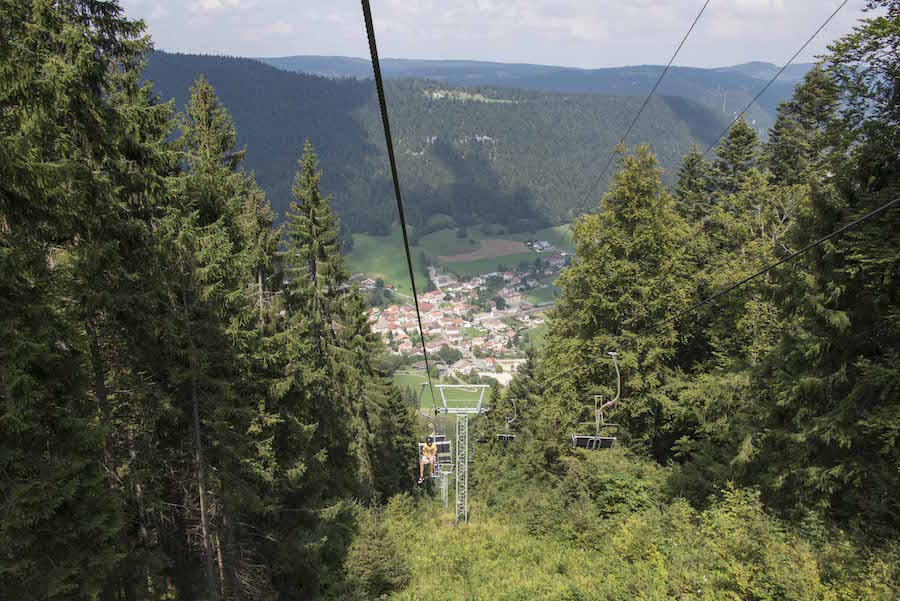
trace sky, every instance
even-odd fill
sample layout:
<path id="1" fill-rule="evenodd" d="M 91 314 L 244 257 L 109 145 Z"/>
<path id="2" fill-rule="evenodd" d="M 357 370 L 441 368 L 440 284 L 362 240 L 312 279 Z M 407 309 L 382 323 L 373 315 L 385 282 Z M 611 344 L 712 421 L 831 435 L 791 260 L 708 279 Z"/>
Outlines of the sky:
<path id="1" fill-rule="evenodd" d="M 439 59 L 468 59 L 592 68 L 645 64 L 666 64 L 706 0 L 371 0 L 380 57 Z M 127 16 L 144 19 L 158 49 L 179 52 L 261 57 L 307 54 L 369 57 L 359 0 L 121 0 Z M 758 60 L 780 65 L 787 61 L 843 0 L 712 0 L 674 63 L 679 66 L 716 67 Z M 851 0 L 794 62 L 810 62 L 825 49 L 826 43 L 851 30 L 866 0 Z"/>

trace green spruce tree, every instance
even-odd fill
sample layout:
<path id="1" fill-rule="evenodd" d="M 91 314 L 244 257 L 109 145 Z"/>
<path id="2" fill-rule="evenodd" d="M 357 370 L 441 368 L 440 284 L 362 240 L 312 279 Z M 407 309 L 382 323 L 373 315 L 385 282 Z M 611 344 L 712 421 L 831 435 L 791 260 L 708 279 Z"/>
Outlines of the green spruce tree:
<path id="1" fill-rule="evenodd" d="M 593 406 L 589 396 L 596 393 L 612 397 L 616 377 L 606 353 L 621 350 L 618 361 L 624 374 L 623 401 L 617 409 L 636 447 L 642 447 L 663 460 L 672 441 L 678 437 L 681 408 L 671 387 L 675 373 L 676 330 L 671 324 L 635 341 L 633 335 L 670 315 L 674 307 L 683 306 L 694 290 L 685 249 L 689 231 L 683 219 L 676 213 L 674 201 L 660 181 L 661 168 L 646 146 L 641 146 L 623 160 L 598 213 L 585 216 L 576 222 L 573 236 L 578 260 L 559 277 L 557 284 L 563 289 L 546 340 L 545 373 L 562 372 L 574 364 L 584 368 L 554 382 L 550 391 L 555 400 L 543 407 L 543 416 L 549 432 L 570 432 L 576 421 L 586 421 L 586 407 Z"/>
<path id="2" fill-rule="evenodd" d="M 716 159 L 713 163 L 713 171 L 712 176 L 715 181 L 715 187 L 720 194 L 727 195 L 736 192 L 739 188 L 746 174 L 757 165 L 759 140 L 756 131 L 742 116 L 731 127 L 722 143 L 716 150 Z"/>

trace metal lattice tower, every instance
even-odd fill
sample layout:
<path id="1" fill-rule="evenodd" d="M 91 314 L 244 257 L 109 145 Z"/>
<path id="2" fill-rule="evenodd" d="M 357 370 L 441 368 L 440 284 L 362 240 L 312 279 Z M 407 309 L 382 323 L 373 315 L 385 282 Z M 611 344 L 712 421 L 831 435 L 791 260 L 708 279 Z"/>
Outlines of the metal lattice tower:
<path id="1" fill-rule="evenodd" d="M 458 414 L 456 422 L 456 436 L 457 440 L 456 457 L 456 522 L 464 521 L 468 522 L 468 414 Z"/>
<path id="2" fill-rule="evenodd" d="M 442 405 L 436 408 L 442 414 L 454 414 L 456 418 L 456 449 L 455 462 L 456 496 L 456 522 L 468 522 L 468 468 L 469 416 L 482 414 L 486 409 L 483 404 L 485 391 L 491 387 L 488 385 L 434 385 L 440 392 Z M 469 392 L 469 397 L 465 398 L 461 392 Z M 452 397 L 448 398 L 446 392 L 449 388 Z"/>
<path id="3" fill-rule="evenodd" d="M 441 501 L 442 507 L 447 508 L 449 504 L 449 485 L 450 473 L 446 471 L 442 471 L 440 477 L 440 487 Z"/>

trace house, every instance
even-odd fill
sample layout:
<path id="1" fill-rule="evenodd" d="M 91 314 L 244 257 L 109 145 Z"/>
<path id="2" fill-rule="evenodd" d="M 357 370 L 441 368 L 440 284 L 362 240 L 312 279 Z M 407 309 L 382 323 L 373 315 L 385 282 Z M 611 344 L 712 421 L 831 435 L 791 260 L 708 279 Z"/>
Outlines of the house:
<path id="1" fill-rule="evenodd" d="M 494 318 L 495 319 L 490 319 L 484 322 L 484 326 L 490 331 L 495 332 L 501 329 L 505 329 L 506 325 L 498 319 Z"/>
<path id="2" fill-rule="evenodd" d="M 419 308 L 421 312 L 428 312 L 433 310 L 434 306 L 432 303 L 427 302 L 423 302 L 419 304 Z"/>
<path id="3" fill-rule="evenodd" d="M 465 359 L 460 359 L 451 366 L 453 370 L 459 371 L 463 371 L 467 370 L 472 367 L 472 363 Z"/>
<path id="4" fill-rule="evenodd" d="M 519 293 L 514 291 L 508 291 L 502 295 L 501 293 L 501 298 L 503 298 L 507 304 L 518 305 L 521 301 L 521 297 Z"/>
<path id="5" fill-rule="evenodd" d="M 364 289 L 371 289 L 375 287 L 376 285 L 376 281 L 370 278 L 368 278 L 360 282 L 360 287 Z"/>

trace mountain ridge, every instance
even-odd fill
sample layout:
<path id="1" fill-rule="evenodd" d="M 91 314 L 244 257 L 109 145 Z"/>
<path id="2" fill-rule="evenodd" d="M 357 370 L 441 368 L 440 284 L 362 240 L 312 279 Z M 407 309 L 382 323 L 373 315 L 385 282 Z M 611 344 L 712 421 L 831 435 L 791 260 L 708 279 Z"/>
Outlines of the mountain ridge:
<path id="1" fill-rule="evenodd" d="M 460 228 L 480 223 L 500 223 L 516 231 L 532 230 L 569 221 L 621 135 L 642 104 L 641 97 L 597 94 L 560 93 L 496 86 L 460 87 L 441 82 L 404 78 L 385 80 L 408 220 L 413 226 L 422 225 L 436 214 L 450 215 Z M 253 170 L 280 215 L 291 202 L 290 187 L 301 147 L 307 138 L 315 145 L 324 172 L 323 189 L 334 194 L 334 205 L 347 231 L 388 234 L 396 212 L 376 97 L 371 81 L 289 72 L 252 59 L 153 52 L 143 77 L 154 81 L 162 99 L 174 98 L 179 109 L 186 101 L 189 86 L 202 74 L 209 80 L 236 123 L 239 145 L 247 147 L 246 169 Z M 670 184 L 690 143 L 710 144 L 728 123 L 727 117 L 685 97 L 658 95 L 650 102 L 626 143 L 649 142 L 667 171 L 665 178 Z M 592 198 L 597 203 L 606 184 L 605 180 Z"/>
<path id="2" fill-rule="evenodd" d="M 590 69 L 526 63 L 504 63 L 495 61 L 407 59 L 384 58 L 379 62 L 386 78 L 413 78 L 442 81 L 456 85 L 509 87 L 565 93 L 596 93 L 631 96 L 648 94 L 665 66 L 661 65 L 636 65 Z M 657 94 L 680 96 L 697 101 L 734 119 L 781 68 L 768 62 L 753 61 L 735 65 L 712 68 L 676 66 L 671 67 L 657 90 Z M 329 77 L 372 78 L 371 65 L 367 58 L 315 55 L 280 56 L 256 59 L 283 70 L 311 73 Z M 794 87 L 814 64 L 802 63 L 787 67 L 747 112 L 748 119 L 755 124 L 763 137 L 774 122 L 778 103 L 790 97 Z"/>

